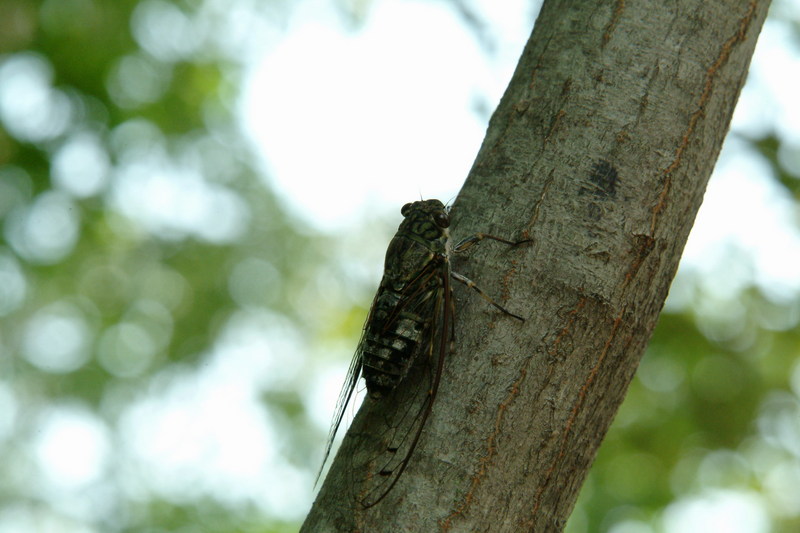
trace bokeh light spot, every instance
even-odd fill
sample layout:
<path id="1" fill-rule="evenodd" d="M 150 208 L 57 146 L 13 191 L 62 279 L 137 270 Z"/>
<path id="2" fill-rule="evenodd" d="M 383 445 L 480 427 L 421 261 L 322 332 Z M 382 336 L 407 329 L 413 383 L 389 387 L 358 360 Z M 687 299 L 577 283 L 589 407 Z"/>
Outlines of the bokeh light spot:
<path id="1" fill-rule="evenodd" d="M 62 406 L 52 408 L 43 414 L 39 424 L 40 429 L 34 444 L 34 451 L 39 467 L 48 480 L 55 485 L 66 488 L 79 488 L 96 480 L 102 475 L 107 463 L 110 450 L 110 441 L 107 428 L 93 415 L 83 408 Z"/>
<path id="2" fill-rule="evenodd" d="M 219 244 L 230 242 L 239 237 L 246 229 L 249 215 L 247 206 L 237 194 L 218 184 L 209 183 L 197 173 L 178 168 L 156 158 L 126 165 L 118 172 L 113 191 L 113 202 L 120 211 L 132 220 L 139 222 L 147 230 L 162 237 L 183 238 L 191 234 L 208 241 Z"/>
<path id="3" fill-rule="evenodd" d="M 173 3 L 159 0 L 145 0 L 138 4 L 132 17 L 132 28 L 134 36 L 143 49 L 153 56 L 162 61 L 176 61 L 192 53 L 197 47 L 201 39 L 201 35 L 193 25 L 189 17 Z"/>
<path id="4" fill-rule="evenodd" d="M 755 495 L 748 492 L 726 491 L 710 491 L 702 496 L 686 498 L 668 506 L 663 517 L 664 533 L 765 533 L 769 530 L 770 523 L 761 499 Z"/>
<path id="5" fill-rule="evenodd" d="M 40 310 L 28 321 L 24 333 L 22 352 L 28 361 L 44 371 L 59 373 L 71 372 L 81 367 L 89 359 L 89 328 L 80 310 L 75 306 L 66 302 L 57 302 Z"/>
<path id="6" fill-rule="evenodd" d="M 145 104 L 154 102 L 161 98 L 164 92 L 168 88 L 171 75 L 169 69 L 165 66 L 156 62 L 150 58 L 140 55 L 131 55 L 121 58 L 112 70 L 107 83 L 108 92 L 118 106 L 125 108 L 135 108 Z"/>
<path id="7" fill-rule="evenodd" d="M 50 264 L 59 262 L 73 250 L 79 235 L 79 211 L 70 199 L 62 193 L 54 191 L 41 193 L 28 208 L 17 210 L 9 216 L 6 231 L 7 238 L 17 253 L 27 260 L 35 263 Z"/>
<path id="8" fill-rule="evenodd" d="M 61 92 L 51 87 L 53 73 L 50 65 L 43 57 L 27 52 L 13 55 L 0 64 L 0 119 L 10 134 L 22 141 L 39 142 L 49 140 L 63 133 L 70 121 L 71 109 L 69 99 Z"/>
<path id="9" fill-rule="evenodd" d="M 118 377 L 127 378 L 139 376 L 147 369 L 152 360 L 155 353 L 155 344 L 147 330 L 137 324 L 127 323 L 122 323 L 110 327 L 101 336 L 98 348 L 98 360 L 107 371 Z"/>
<path id="10" fill-rule="evenodd" d="M 108 155 L 96 135 L 88 132 L 81 132 L 72 135 L 68 140 L 55 154 L 52 161 L 52 176 L 55 184 L 76 197 L 83 198 L 98 194 L 106 184 L 110 165 Z"/>

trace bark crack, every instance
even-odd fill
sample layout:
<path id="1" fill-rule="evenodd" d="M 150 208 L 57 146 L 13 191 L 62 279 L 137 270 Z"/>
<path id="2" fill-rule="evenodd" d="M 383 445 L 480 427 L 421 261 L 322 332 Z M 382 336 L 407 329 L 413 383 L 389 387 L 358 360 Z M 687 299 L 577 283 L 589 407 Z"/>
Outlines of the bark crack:
<path id="1" fill-rule="evenodd" d="M 520 369 L 518 378 L 513 383 L 506 398 L 499 404 L 495 418 L 494 429 L 486 441 L 486 454 L 480 458 L 478 471 L 473 475 L 470 486 L 460 506 L 446 518 L 440 522 L 441 531 L 449 531 L 452 526 L 452 522 L 454 518 L 465 513 L 469 508 L 474 498 L 475 492 L 485 476 L 492 459 L 497 450 L 496 442 L 501 432 L 506 410 L 519 394 L 522 384 L 527 376 L 529 363 L 535 358 L 531 356 L 526 359 Z M 569 332 L 580 312 L 587 302 L 587 298 L 583 296 L 569 313 L 570 319 L 557 336 L 548 352 L 551 356 L 557 353 L 560 342 Z M 552 363 L 540 391 L 544 390 L 554 370 L 554 366 Z"/>
<path id="2" fill-rule="evenodd" d="M 606 27 L 605 31 L 602 38 L 602 46 L 605 47 L 610 40 L 612 35 L 615 30 L 621 16 L 625 8 L 626 0 L 617 0 L 617 2 L 611 19 Z"/>
<path id="3" fill-rule="evenodd" d="M 542 496 L 552 480 L 566 453 L 566 447 L 571 429 L 583 407 L 589 390 L 609 352 L 612 344 L 616 336 L 626 310 L 625 305 L 614 321 L 612 329 L 601 353 L 592 369 L 591 369 L 579 391 L 578 396 L 562 433 L 561 442 L 557 456 L 548 469 L 543 483 L 537 490 L 534 497 L 535 501 L 527 526 L 533 526 L 536 522 L 536 516 L 541 505 Z"/>
<path id="4" fill-rule="evenodd" d="M 700 119 L 705 114 L 705 107 L 710 98 L 717 73 L 730 57 L 734 46 L 745 40 L 747 31 L 756 13 L 756 0 L 749 2 L 747 13 L 740 19 L 736 32 L 724 42 L 716 59 L 706 71 L 704 87 L 698 102 L 697 109 L 691 116 L 687 127 L 683 135 L 672 162 L 662 173 L 665 178 L 657 203 L 653 210 L 651 221 L 650 235 L 654 237 L 658 217 L 665 207 L 667 197 L 672 184 L 671 175 L 680 164 L 686 149 Z"/>

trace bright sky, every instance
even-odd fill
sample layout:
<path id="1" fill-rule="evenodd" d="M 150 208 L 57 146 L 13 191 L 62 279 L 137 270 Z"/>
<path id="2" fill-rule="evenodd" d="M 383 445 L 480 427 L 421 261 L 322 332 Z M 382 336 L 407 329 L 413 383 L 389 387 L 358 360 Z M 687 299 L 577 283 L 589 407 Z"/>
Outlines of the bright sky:
<path id="1" fill-rule="evenodd" d="M 493 110 L 508 82 L 533 20 L 528 0 L 517 0 L 500 3 L 482 2 L 494 35 L 502 36 L 493 53 L 487 54 L 447 2 L 377 1 L 362 29 L 352 31 L 337 24 L 328 2 L 308 2 L 292 18 L 285 39 L 264 53 L 263 59 L 254 65 L 242 101 L 245 126 L 255 140 L 278 191 L 301 216 L 324 231 L 356 221 L 368 205 L 397 210 L 405 203 L 418 197 L 452 199 L 458 191 L 480 146 L 488 117 L 475 113 L 478 104 Z"/>

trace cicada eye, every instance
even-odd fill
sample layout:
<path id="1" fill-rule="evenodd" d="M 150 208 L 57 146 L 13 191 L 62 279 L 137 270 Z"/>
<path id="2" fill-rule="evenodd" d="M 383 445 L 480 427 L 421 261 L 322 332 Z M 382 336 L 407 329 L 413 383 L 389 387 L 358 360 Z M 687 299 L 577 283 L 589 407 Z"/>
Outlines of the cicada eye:
<path id="1" fill-rule="evenodd" d="M 438 226 L 442 228 L 448 228 L 450 223 L 449 218 L 446 212 L 441 212 L 435 216 L 435 221 Z"/>
<path id="2" fill-rule="evenodd" d="M 409 212 L 412 206 L 412 204 L 410 203 L 406 203 L 401 209 L 401 214 L 405 217 Z"/>

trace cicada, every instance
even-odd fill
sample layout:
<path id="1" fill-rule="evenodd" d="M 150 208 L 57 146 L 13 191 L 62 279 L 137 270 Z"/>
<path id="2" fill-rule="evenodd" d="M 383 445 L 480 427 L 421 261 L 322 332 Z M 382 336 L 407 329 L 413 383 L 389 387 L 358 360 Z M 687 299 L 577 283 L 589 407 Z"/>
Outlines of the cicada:
<path id="1" fill-rule="evenodd" d="M 404 218 L 388 247 L 385 259 L 384 273 L 370 310 L 363 332 L 338 399 L 323 459 L 323 467 L 330 453 L 334 439 L 361 377 L 365 379 L 369 402 L 392 402 L 389 414 L 384 417 L 386 441 L 384 457 L 372 462 L 377 465 L 376 472 L 364 473 L 362 479 L 370 479 L 371 486 L 361 492 L 362 507 L 371 507 L 381 501 L 395 486 L 408 464 L 431 412 L 441 378 L 445 355 L 449 352 L 454 333 L 454 304 L 450 279 L 463 283 L 475 291 L 501 312 L 520 321 L 524 319 L 499 305 L 466 277 L 451 270 L 450 257 L 487 238 L 514 246 L 530 240 L 512 241 L 479 232 L 452 247 L 448 229 L 450 224 L 449 211 L 439 200 L 431 199 L 405 204 L 400 211 Z M 404 387 L 407 376 L 414 371 L 422 372 L 424 378 L 412 390 Z"/>

